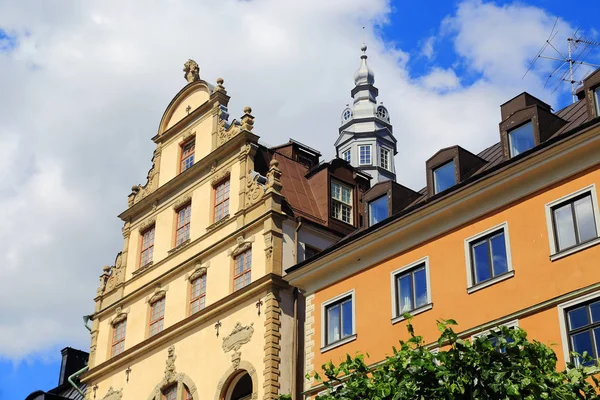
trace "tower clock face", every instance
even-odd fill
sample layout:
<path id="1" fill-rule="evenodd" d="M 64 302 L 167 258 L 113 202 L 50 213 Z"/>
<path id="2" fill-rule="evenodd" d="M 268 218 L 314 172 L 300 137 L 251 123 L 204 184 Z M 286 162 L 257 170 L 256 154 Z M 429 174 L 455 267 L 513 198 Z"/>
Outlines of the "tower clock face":
<path id="1" fill-rule="evenodd" d="M 376 113 L 378 118 L 385 120 L 389 119 L 388 118 L 388 114 L 387 111 L 383 106 L 379 106 Z"/>

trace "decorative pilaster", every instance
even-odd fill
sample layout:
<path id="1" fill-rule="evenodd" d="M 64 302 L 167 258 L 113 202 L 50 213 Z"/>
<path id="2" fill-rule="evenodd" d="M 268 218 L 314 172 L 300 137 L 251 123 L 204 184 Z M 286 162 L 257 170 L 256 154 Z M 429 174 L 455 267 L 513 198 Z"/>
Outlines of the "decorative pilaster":
<path id="1" fill-rule="evenodd" d="M 308 390 L 314 383 L 313 372 L 314 374 L 314 366 L 313 362 L 315 353 L 314 352 L 314 306 L 314 295 L 307 296 L 305 300 L 306 307 L 305 332 L 305 365 L 304 372 L 310 377 L 304 381 L 304 390 Z"/>
<path id="2" fill-rule="evenodd" d="M 265 342 L 264 373 L 264 381 L 263 385 L 264 391 L 264 399 L 267 400 L 277 399 L 279 395 L 280 384 L 279 380 L 280 376 L 280 366 L 281 360 L 280 356 L 281 346 L 281 325 L 280 314 L 281 316 L 280 302 L 277 296 L 276 288 L 267 294 L 265 301 Z"/>

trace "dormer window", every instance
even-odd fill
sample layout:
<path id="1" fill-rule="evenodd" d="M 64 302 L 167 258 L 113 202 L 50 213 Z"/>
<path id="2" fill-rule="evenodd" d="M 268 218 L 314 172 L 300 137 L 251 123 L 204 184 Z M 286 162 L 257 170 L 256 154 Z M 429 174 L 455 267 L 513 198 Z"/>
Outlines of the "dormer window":
<path id="1" fill-rule="evenodd" d="M 184 171 L 192 166 L 194 162 L 195 146 L 195 140 L 192 139 L 182 145 L 181 149 L 181 153 L 180 172 Z"/>
<path id="2" fill-rule="evenodd" d="M 332 217 L 352 225 L 352 189 L 335 181 L 331 181 L 331 213 Z"/>
<path id="3" fill-rule="evenodd" d="M 530 120 L 529 122 L 508 132 L 509 145 L 510 151 L 510 157 L 516 156 L 534 147 L 535 145 L 535 140 L 534 135 L 533 124 Z"/>
<path id="4" fill-rule="evenodd" d="M 439 193 L 455 185 L 456 184 L 455 167 L 454 160 L 452 160 L 438 167 L 433 170 L 434 185 L 435 193 Z"/>
<path id="5" fill-rule="evenodd" d="M 389 216 L 388 209 L 388 198 L 386 194 L 370 202 L 369 203 L 369 227 L 385 219 Z"/>
<path id="6" fill-rule="evenodd" d="M 600 117 L 600 86 L 599 86 L 594 89 L 594 98 L 596 114 L 596 117 Z"/>

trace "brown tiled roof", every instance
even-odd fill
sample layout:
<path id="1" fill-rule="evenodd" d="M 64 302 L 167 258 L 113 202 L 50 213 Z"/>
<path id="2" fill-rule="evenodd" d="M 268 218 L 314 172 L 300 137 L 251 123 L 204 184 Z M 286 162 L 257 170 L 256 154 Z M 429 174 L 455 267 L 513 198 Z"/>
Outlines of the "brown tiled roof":
<path id="1" fill-rule="evenodd" d="M 314 194 L 306 176 L 308 169 L 306 166 L 291 159 L 275 151 L 273 158 L 279 160 L 279 168 L 281 172 L 282 189 L 282 193 L 288 203 L 295 213 L 313 220 L 321 224 L 325 221 L 318 208 Z"/>

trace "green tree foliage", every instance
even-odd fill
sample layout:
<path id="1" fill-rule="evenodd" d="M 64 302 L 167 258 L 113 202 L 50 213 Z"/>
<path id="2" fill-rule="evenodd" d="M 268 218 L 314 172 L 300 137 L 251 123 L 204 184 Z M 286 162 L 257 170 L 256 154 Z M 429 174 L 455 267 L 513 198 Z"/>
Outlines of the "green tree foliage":
<path id="1" fill-rule="evenodd" d="M 441 333 L 438 343 L 442 350 L 436 354 L 425 348 L 422 337 L 416 336 L 409 319 L 407 327 L 410 337 L 407 341 L 400 341 L 399 348 L 393 348 L 393 354 L 380 363 L 371 368 L 367 366 L 362 355 L 354 357 L 349 356 L 337 366 L 330 363 L 323 365 L 324 378 L 315 373 L 315 378 L 325 386 L 325 394 L 318 396 L 316 400 L 346 400 L 367 399 L 376 400 L 495 399 L 524 399 L 528 400 L 549 399 L 598 399 L 598 382 L 587 367 L 570 365 L 567 370 L 557 371 L 557 358 L 553 350 L 540 342 L 528 340 L 526 332 L 520 329 L 511 329 L 503 327 L 491 337 L 480 337 L 473 341 L 464 340 L 458 337 L 450 326 L 456 324 L 453 320 L 439 321 L 438 326 Z M 584 359 L 590 358 L 584 353 Z"/>

